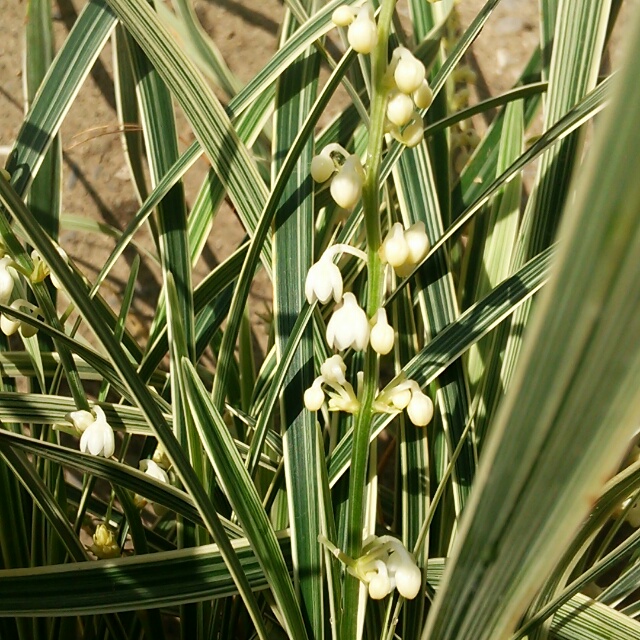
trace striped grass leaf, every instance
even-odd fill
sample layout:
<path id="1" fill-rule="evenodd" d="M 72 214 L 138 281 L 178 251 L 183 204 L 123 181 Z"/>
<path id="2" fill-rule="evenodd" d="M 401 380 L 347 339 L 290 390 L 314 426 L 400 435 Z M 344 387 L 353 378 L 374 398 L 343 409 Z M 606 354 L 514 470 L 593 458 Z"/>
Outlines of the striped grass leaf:
<path id="1" fill-rule="evenodd" d="M 286 372 L 281 396 L 280 411 L 284 451 L 284 467 L 294 563 L 294 581 L 299 597 L 309 637 L 321 638 L 325 637 L 324 582 L 322 571 L 322 551 L 317 539 L 323 527 L 319 520 L 320 486 L 317 481 L 317 467 L 324 454 L 318 446 L 318 425 L 315 414 L 305 409 L 301 399 L 314 380 L 312 328 L 306 325 Z M 276 349 L 280 359 L 285 352 L 298 317 L 306 304 L 304 295 L 306 275 L 313 261 L 314 210 L 313 185 L 308 169 L 314 154 L 313 134 L 308 130 L 306 142 L 297 155 L 297 160 L 281 196 L 274 220 L 274 324 Z M 299 56 L 278 80 L 275 100 L 272 175 L 277 176 L 289 149 L 296 141 L 297 131 L 305 126 L 306 114 L 313 108 L 317 95 L 320 55 L 312 50 L 308 50 Z M 292 13 L 286 12 L 282 38 L 284 43 L 294 33 L 295 23 Z"/>
<path id="2" fill-rule="evenodd" d="M 7 169 L 12 175 L 12 185 L 22 195 L 26 192 L 33 178 L 37 174 L 45 155 L 82 84 L 116 24 L 116 17 L 103 0 L 90 0 L 78 17 L 73 28 L 49 69 L 38 91 L 34 97 L 29 112 L 25 118 L 7 164 Z"/>
<path id="3" fill-rule="evenodd" d="M 183 362 L 186 394 L 190 401 L 194 422 L 208 458 L 215 471 L 216 476 L 256 554 L 280 611 L 285 629 L 290 636 L 302 639 L 308 637 L 300 609 L 277 538 L 252 481 L 229 434 L 227 426 L 198 377 L 193 366 L 186 358 Z"/>
<path id="4" fill-rule="evenodd" d="M 441 588 L 423 636 L 446 639 L 468 634 L 479 639 L 496 637 L 508 632 L 569 544 L 579 524 L 589 512 L 593 496 L 601 493 L 603 477 L 614 470 L 636 428 L 640 407 L 636 381 L 640 372 L 640 324 L 636 311 L 640 298 L 635 259 L 640 246 L 640 228 L 636 214 L 640 201 L 640 189 L 632 160 L 637 154 L 640 138 L 635 122 L 635 107 L 640 104 L 640 91 L 633 83 L 633 64 L 628 64 L 618 79 L 616 98 L 601 125 L 586 163 L 576 183 L 576 200 L 566 208 L 561 246 L 552 283 L 541 298 L 517 374 L 496 419 L 481 465 L 476 492 L 469 505 Z M 638 52 L 631 47 L 629 63 Z M 549 492 L 549 486 L 559 487 L 557 492 Z"/>

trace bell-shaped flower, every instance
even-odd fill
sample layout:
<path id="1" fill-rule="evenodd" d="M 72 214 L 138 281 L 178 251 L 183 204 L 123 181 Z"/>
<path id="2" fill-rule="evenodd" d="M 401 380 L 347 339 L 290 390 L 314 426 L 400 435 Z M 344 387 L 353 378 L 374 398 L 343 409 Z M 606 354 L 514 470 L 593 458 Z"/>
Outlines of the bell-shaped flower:
<path id="1" fill-rule="evenodd" d="M 336 169 L 334 161 L 329 152 L 325 149 L 324 151 L 312 158 L 310 172 L 312 177 L 315 182 L 322 183 L 329 179 L 332 176 Z"/>
<path id="2" fill-rule="evenodd" d="M 434 413 L 434 408 L 432 400 L 420 390 L 416 383 L 412 392 L 411 399 L 406 408 L 410 420 L 415 426 L 422 427 L 427 425 L 432 420 Z"/>
<path id="3" fill-rule="evenodd" d="M 325 395 L 321 385 L 323 380 L 322 377 L 318 377 L 314 381 L 311 387 L 305 390 L 303 398 L 305 407 L 310 411 L 314 412 L 319 410 L 322 406 L 325 400 Z"/>
<path id="4" fill-rule="evenodd" d="M 333 297 L 336 303 L 342 299 L 343 287 L 343 282 L 341 273 L 339 269 L 333 262 L 330 253 L 325 252 L 318 261 L 309 269 L 305 283 L 305 296 L 310 305 L 317 299 L 324 305 Z"/>
<path id="5" fill-rule="evenodd" d="M 398 91 L 392 91 L 387 104 L 386 114 L 389 121 L 396 126 L 401 127 L 407 124 L 410 120 L 414 112 L 414 104 L 410 96 Z"/>
<path id="6" fill-rule="evenodd" d="M 341 385 L 346 382 L 346 365 L 340 355 L 336 354 L 325 360 L 325 361 L 321 366 L 321 372 L 323 380 L 327 382 L 333 382 Z"/>
<path id="7" fill-rule="evenodd" d="M 414 91 L 412 96 L 416 107 L 419 109 L 427 109 L 431 104 L 433 100 L 433 92 L 430 87 L 427 81 L 423 80 L 420 86 Z"/>
<path id="8" fill-rule="evenodd" d="M 370 329 L 366 313 L 359 305 L 353 293 L 348 292 L 344 294 L 342 306 L 334 312 L 327 326 L 327 341 L 330 346 L 340 350 L 344 350 L 351 347 L 357 350 L 365 350 L 368 343 Z"/>
<path id="9" fill-rule="evenodd" d="M 421 262 L 427 254 L 430 245 L 428 237 L 425 230 L 424 222 L 420 221 L 410 226 L 403 234 L 409 248 L 409 253 L 408 260 L 414 266 Z"/>
<path id="10" fill-rule="evenodd" d="M 409 256 L 409 247 L 406 241 L 403 228 L 401 223 L 397 222 L 392 226 L 385 239 L 381 245 L 379 250 L 379 254 L 382 261 L 387 263 L 395 268 L 404 265 Z"/>
<path id="11" fill-rule="evenodd" d="M 330 189 L 331 196 L 338 205 L 346 209 L 350 209 L 354 207 L 361 195 L 364 178 L 364 171 L 360 158 L 356 155 L 351 155 L 346 158 L 344 163 L 338 172 L 333 178 L 331 182 Z"/>
<path id="12" fill-rule="evenodd" d="M 368 581 L 368 589 L 369 595 L 372 599 L 379 600 L 384 598 L 393 590 L 394 586 L 389 577 L 389 573 L 385 564 L 382 560 L 376 560 L 373 564 L 375 571 L 371 571 L 366 574 L 365 577 Z"/>
<path id="13" fill-rule="evenodd" d="M 12 267 L 13 261 L 9 256 L 0 257 L 0 304 L 7 304 L 11 297 L 14 286 L 14 280 L 12 272 L 14 271 Z"/>
<path id="14" fill-rule="evenodd" d="M 100 559 L 116 558 L 120 556 L 121 552 L 119 545 L 118 546 L 114 532 L 103 523 L 100 523 L 97 527 L 93 537 L 93 543 L 89 549 Z"/>
<path id="15" fill-rule="evenodd" d="M 389 574 L 392 576 L 399 594 L 407 599 L 414 599 L 418 594 L 422 586 L 422 575 L 413 558 L 398 540 L 396 544 L 392 544 L 389 558 L 386 564 Z"/>
<path id="16" fill-rule="evenodd" d="M 388 323 L 385 309 L 380 307 L 372 319 L 373 325 L 370 332 L 370 343 L 375 352 L 381 355 L 386 355 L 392 350 L 395 339 L 395 331 Z"/>
<path id="17" fill-rule="evenodd" d="M 115 437 L 112 427 L 107 423 L 105 414 L 101 407 L 96 405 L 94 408 L 94 413 L 96 417 L 94 422 L 84 429 L 80 442 L 80 451 L 87 452 L 95 456 L 101 456 L 108 458 L 112 456 L 115 450 Z"/>
<path id="18" fill-rule="evenodd" d="M 359 10 L 355 19 L 349 26 L 347 36 L 349 43 L 354 50 L 362 54 L 369 54 L 373 50 L 377 43 L 378 39 L 377 26 L 374 17 L 373 5 L 367 1 Z"/>
<path id="19" fill-rule="evenodd" d="M 393 56 L 398 60 L 394 72 L 394 78 L 397 88 L 403 93 L 410 95 L 420 88 L 425 77 L 426 71 L 423 63 L 412 55 L 409 50 L 403 47 L 398 47 L 394 52 Z"/>
<path id="20" fill-rule="evenodd" d="M 139 461 L 139 469 L 146 474 L 158 481 L 164 483 L 169 483 L 169 479 L 166 471 L 155 462 L 151 459 L 144 459 Z"/>
<path id="21" fill-rule="evenodd" d="M 4 314 L 0 317 L 0 329 L 6 336 L 10 336 L 20 329 L 21 335 L 25 338 L 31 337 L 37 333 L 38 328 L 11 316 Z M 23 299 L 20 298 L 15 300 L 11 303 L 10 308 L 27 314 L 35 317 L 39 313 L 39 308 Z"/>
<path id="22" fill-rule="evenodd" d="M 89 426 L 95 422 L 95 416 L 90 411 L 84 410 L 79 410 L 77 411 L 69 412 L 65 417 L 68 421 L 72 423 L 79 433 L 83 433 Z"/>
<path id="23" fill-rule="evenodd" d="M 341 27 L 345 27 L 349 25 L 356 18 L 356 13 L 350 6 L 346 5 L 341 5 L 334 10 L 331 20 L 337 26 Z"/>

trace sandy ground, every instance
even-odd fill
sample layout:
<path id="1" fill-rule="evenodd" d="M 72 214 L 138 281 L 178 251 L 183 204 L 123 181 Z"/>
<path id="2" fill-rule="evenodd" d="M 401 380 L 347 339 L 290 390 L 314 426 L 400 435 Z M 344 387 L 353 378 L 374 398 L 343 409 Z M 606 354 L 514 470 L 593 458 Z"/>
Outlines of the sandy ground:
<path id="1" fill-rule="evenodd" d="M 83 216 L 122 229 L 139 206 L 130 182 L 119 136 L 112 80 L 111 46 L 107 45 L 92 73 L 85 83 L 62 127 L 64 162 L 64 213 Z M 272 0 L 196 0 L 194 6 L 203 25 L 240 81 L 245 82 L 252 78 L 275 51 L 283 12 L 282 3 Z M 519 74 L 537 41 L 538 0 L 503 0 L 474 46 L 469 61 L 478 73 L 477 91 L 482 96 L 496 94 L 510 87 Z M 15 139 L 22 120 L 23 104 L 21 63 L 23 52 L 22 32 L 27 4 L 25 0 L 0 0 L 5 26 L 0 44 L 0 154 L 6 154 Z M 63 224 L 60 243 L 91 277 L 102 266 L 114 241 L 100 234 L 81 232 Z M 216 222 L 218 231 L 213 233 L 195 277 L 200 278 L 237 245 L 244 233 L 228 208 Z M 154 311 L 160 278 L 158 268 L 148 263 L 142 270 L 130 327 L 134 333 L 143 334 Z M 58 0 L 53 3 L 57 47 L 63 41 L 83 4 L 82 0 Z M 101 292 L 109 303 L 118 309 L 120 293 L 128 275 L 131 256 L 126 254 Z M 187 194 L 192 201 L 206 170 L 206 161 L 202 160 L 186 177 Z M 463 0 L 458 4 L 462 21 L 466 25 L 484 3 L 479 0 Z M 263 282 L 254 293 L 252 312 L 262 315 L 270 302 Z M 181 117 L 180 142 L 184 149 L 194 137 Z M 150 235 L 144 231 L 141 242 L 150 244 Z M 637 4 L 639 0 L 627 0 L 627 4 Z M 400 12 L 406 11 L 401 0 Z"/>

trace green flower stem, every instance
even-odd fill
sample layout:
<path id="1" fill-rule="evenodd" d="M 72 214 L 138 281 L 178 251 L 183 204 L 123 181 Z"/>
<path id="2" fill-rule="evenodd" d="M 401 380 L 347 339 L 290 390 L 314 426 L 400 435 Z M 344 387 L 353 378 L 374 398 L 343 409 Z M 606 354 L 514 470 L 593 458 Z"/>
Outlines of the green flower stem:
<path id="1" fill-rule="evenodd" d="M 371 114 L 365 176 L 362 194 L 368 258 L 367 314 L 370 318 L 381 305 L 383 300 L 384 270 L 378 252 L 382 239 L 379 213 L 380 171 L 384 133 L 385 114 L 388 90 L 386 76 L 388 53 L 387 49 L 390 27 L 396 0 L 383 0 L 378 20 L 378 42 L 372 54 L 372 87 Z M 372 407 L 378 385 L 378 356 L 370 346 L 365 356 L 364 377 L 360 411 L 355 416 L 354 438 L 350 470 L 349 499 L 346 528 L 346 541 L 345 554 L 357 560 L 362 552 L 364 497 L 372 416 Z M 357 632 L 359 580 L 346 572 L 340 638 L 357 638 Z"/>

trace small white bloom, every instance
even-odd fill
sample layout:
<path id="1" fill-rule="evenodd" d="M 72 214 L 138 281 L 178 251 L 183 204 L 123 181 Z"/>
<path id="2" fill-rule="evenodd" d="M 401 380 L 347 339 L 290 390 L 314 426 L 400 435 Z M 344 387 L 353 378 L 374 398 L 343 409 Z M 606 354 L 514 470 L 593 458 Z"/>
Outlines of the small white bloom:
<path id="1" fill-rule="evenodd" d="M 320 377 L 313 382 L 312 386 L 305 390 L 304 395 L 304 405 L 308 410 L 313 412 L 319 410 L 324 402 L 325 396 L 321 386 L 322 382 L 322 378 Z"/>
<path id="2" fill-rule="evenodd" d="M 369 596 L 373 599 L 379 600 L 385 597 L 394 589 L 388 573 L 387 568 L 384 562 L 380 560 L 377 560 L 373 563 L 377 571 L 368 572 L 365 576 L 369 579 L 368 586 Z"/>
<path id="3" fill-rule="evenodd" d="M 417 108 L 421 109 L 425 109 L 429 107 L 433 100 L 433 93 L 427 81 L 423 80 L 420 86 L 413 93 L 413 100 Z"/>
<path id="4" fill-rule="evenodd" d="M 390 575 L 392 575 L 395 582 L 395 586 L 400 595 L 408 599 L 412 599 L 417 596 L 422 586 L 422 574 L 412 557 L 404 547 L 399 543 L 392 545 L 392 551 L 387 562 L 387 568 Z"/>
<path id="5" fill-rule="evenodd" d="M 373 319 L 375 321 L 370 332 L 370 343 L 375 352 L 381 355 L 386 355 L 392 350 L 395 339 L 395 333 L 393 328 L 388 324 L 386 312 L 384 308 L 379 308 Z"/>
<path id="6" fill-rule="evenodd" d="M 139 469 L 151 477 L 160 482 L 165 483 L 169 483 L 169 479 L 167 474 L 165 470 L 161 468 L 158 464 L 151 459 L 144 459 L 139 461 Z"/>
<path id="7" fill-rule="evenodd" d="M 112 427 L 107 423 L 105 414 L 101 407 L 95 405 L 94 412 L 96 417 L 95 421 L 86 428 L 83 433 L 80 442 L 80 450 L 83 452 L 88 452 L 96 456 L 100 455 L 108 458 L 112 456 L 115 450 L 115 437 Z"/>
<path id="8" fill-rule="evenodd" d="M 14 285 L 14 281 L 12 273 L 15 270 L 10 266 L 13 262 L 9 256 L 5 256 L 0 259 L 0 304 L 6 304 L 10 300 Z"/>
<path id="9" fill-rule="evenodd" d="M 411 399 L 406 408 L 410 420 L 415 426 L 422 427 L 427 425 L 432 420 L 434 412 L 434 407 L 430 397 L 421 392 L 419 388 L 415 388 L 412 392 Z"/>
<path id="10" fill-rule="evenodd" d="M 377 27 L 374 18 L 373 6 L 368 2 L 360 8 L 355 19 L 349 26 L 347 36 L 349 43 L 354 50 L 362 54 L 369 54 L 373 49 L 377 43 L 378 38 Z"/>
<path id="11" fill-rule="evenodd" d="M 66 419 L 72 423 L 79 433 L 83 433 L 95 420 L 95 416 L 89 411 L 85 410 L 78 410 L 66 414 Z"/>
<path id="12" fill-rule="evenodd" d="M 11 336 L 19 329 L 22 336 L 25 338 L 31 337 L 37 333 L 38 329 L 16 318 L 10 317 L 7 315 L 0 316 L 0 330 L 7 336 Z M 39 308 L 23 299 L 20 298 L 15 300 L 11 303 L 10 308 L 17 310 L 32 316 L 38 316 Z"/>
<path id="13" fill-rule="evenodd" d="M 313 157 L 311 163 L 310 172 L 313 180 L 319 183 L 323 183 L 331 177 L 335 171 L 336 167 L 330 153 L 324 151 L 321 153 Z"/>
<path id="14" fill-rule="evenodd" d="M 425 230 L 424 222 L 420 221 L 410 226 L 404 233 L 404 237 L 409 249 L 408 261 L 414 266 L 421 262 L 423 258 L 427 255 L 430 245 L 428 237 Z"/>
<path id="15" fill-rule="evenodd" d="M 398 91 L 393 91 L 388 100 L 386 113 L 389 121 L 397 126 L 401 127 L 407 124 L 411 118 L 414 112 L 414 104 L 411 98 L 407 95 Z"/>
<path id="16" fill-rule="evenodd" d="M 333 382 L 342 385 L 344 385 L 346 381 L 345 372 L 346 374 L 346 365 L 340 355 L 336 354 L 326 360 L 321 366 L 321 370 L 322 378 L 327 382 Z"/>
<path id="17" fill-rule="evenodd" d="M 335 9 L 332 15 L 332 21 L 336 26 L 343 27 L 348 26 L 354 19 L 356 15 L 355 11 L 350 7 L 346 5 L 341 5 Z"/>
<path id="18" fill-rule="evenodd" d="M 6 336 L 10 336 L 14 334 L 20 327 L 21 321 L 16 318 L 10 317 L 3 314 L 0 318 L 0 329 Z M 22 300 L 18 299 L 13 302 L 9 307 L 16 310 L 20 310 Z"/>
<path id="19" fill-rule="evenodd" d="M 394 135 L 395 138 L 406 146 L 412 148 L 418 145 L 424 138 L 424 124 L 421 116 L 415 111 L 410 122 L 404 128 L 401 133 Z"/>
<path id="20" fill-rule="evenodd" d="M 338 172 L 333 178 L 331 182 L 330 189 L 331 196 L 338 205 L 346 209 L 350 209 L 354 207 L 361 195 L 364 176 L 364 171 L 359 157 L 355 155 L 351 155 L 346 158 L 344 163 Z"/>
<path id="21" fill-rule="evenodd" d="M 327 326 L 327 341 L 330 346 L 340 351 L 352 347 L 357 350 L 364 350 L 368 342 L 370 329 L 368 320 L 365 312 L 359 305 L 353 293 L 348 292 L 344 294 L 342 306 L 334 312 Z"/>
<path id="22" fill-rule="evenodd" d="M 405 238 L 403 228 L 401 223 L 398 222 L 393 225 L 382 244 L 379 251 L 379 254 L 382 261 L 388 263 L 394 268 L 401 266 L 406 262 L 409 255 L 409 247 Z"/>
<path id="23" fill-rule="evenodd" d="M 317 299 L 324 305 L 333 297 L 336 303 L 342 299 L 343 286 L 343 282 L 340 270 L 332 261 L 331 254 L 326 252 L 321 257 L 309 270 L 305 283 L 305 296 L 310 305 Z"/>
<path id="24" fill-rule="evenodd" d="M 395 56 L 399 57 L 394 73 L 394 78 L 397 88 L 403 93 L 410 95 L 421 87 L 423 80 L 425 79 L 426 71 L 423 63 L 412 55 L 410 51 L 403 47 L 398 47 L 394 52 Z"/>

